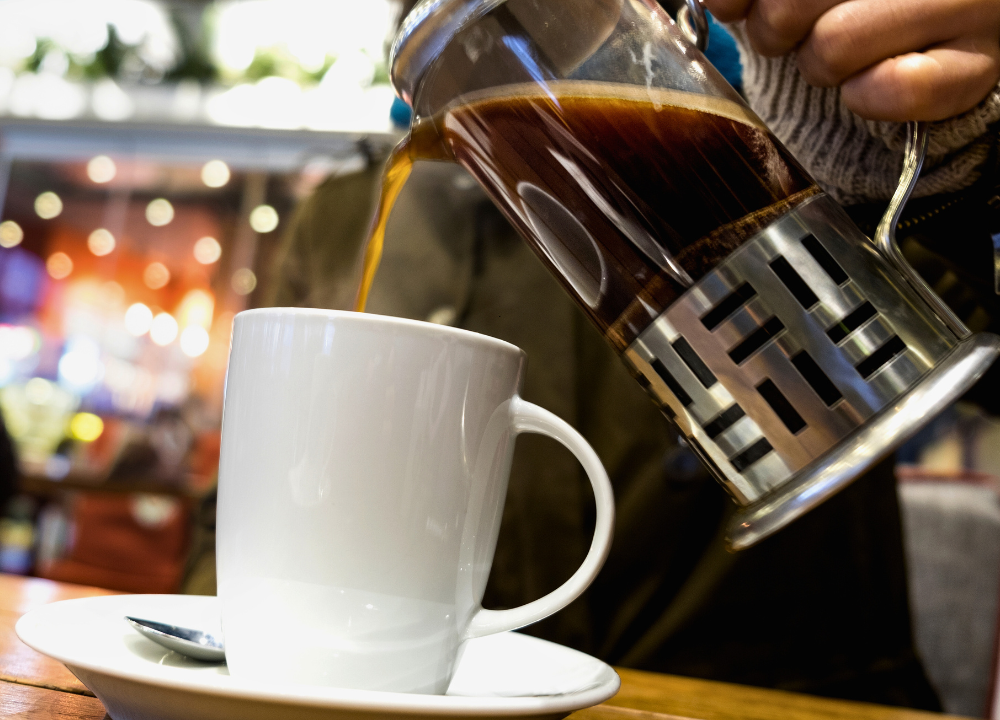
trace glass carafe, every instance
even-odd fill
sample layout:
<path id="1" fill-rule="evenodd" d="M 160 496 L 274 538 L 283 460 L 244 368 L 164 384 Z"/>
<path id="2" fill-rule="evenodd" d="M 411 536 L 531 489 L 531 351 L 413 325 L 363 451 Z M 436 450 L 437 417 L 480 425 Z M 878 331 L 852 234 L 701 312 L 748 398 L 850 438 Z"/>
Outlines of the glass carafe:
<path id="1" fill-rule="evenodd" d="M 895 248 L 891 230 L 918 172 L 925 140 L 922 127 L 914 130 L 901 187 L 880 229 L 878 245 L 866 237 L 809 176 L 672 20 L 653 0 L 424 0 L 409 14 L 392 48 L 391 77 L 398 94 L 415 109 L 411 134 L 400 150 L 413 158 L 456 161 L 466 168 L 618 352 L 633 374 L 741 508 L 729 532 L 732 547 L 745 547 L 786 524 L 847 484 L 973 384 L 1000 351 L 1000 338 L 986 334 L 972 335 L 906 264 Z M 700 7 L 692 0 L 690 16 L 697 21 Z"/>

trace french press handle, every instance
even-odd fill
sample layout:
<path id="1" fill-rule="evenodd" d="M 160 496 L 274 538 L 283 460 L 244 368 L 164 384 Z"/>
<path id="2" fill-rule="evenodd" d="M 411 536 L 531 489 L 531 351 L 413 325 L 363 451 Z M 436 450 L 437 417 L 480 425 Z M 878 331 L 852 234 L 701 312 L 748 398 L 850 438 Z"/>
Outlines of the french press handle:
<path id="1" fill-rule="evenodd" d="M 895 233 L 904 206 L 916 184 L 926 154 L 928 143 L 928 124 L 924 122 L 909 122 L 906 129 L 907 134 L 902 172 L 895 192 L 875 231 L 874 244 L 880 252 L 903 276 L 920 296 L 959 339 L 964 339 L 973 334 L 942 299 L 933 292 L 924 280 L 906 261 L 897 244 Z"/>
<path id="2" fill-rule="evenodd" d="M 677 11 L 677 23 L 686 38 L 700 51 L 704 52 L 707 48 L 709 35 L 709 26 L 706 12 L 701 0 L 686 0 L 686 4 Z"/>

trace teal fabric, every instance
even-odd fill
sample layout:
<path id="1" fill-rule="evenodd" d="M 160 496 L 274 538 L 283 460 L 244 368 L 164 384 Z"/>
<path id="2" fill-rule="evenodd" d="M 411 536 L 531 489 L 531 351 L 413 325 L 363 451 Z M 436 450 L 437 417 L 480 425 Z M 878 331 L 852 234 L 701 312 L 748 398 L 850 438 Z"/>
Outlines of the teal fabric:
<path id="1" fill-rule="evenodd" d="M 707 13 L 709 22 L 709 42 L 704 53 L 706 57 L 732 86 L 742 93 L 742 66 L 735 41 L 726 28 L 717 21 L 711 13 Z"/>

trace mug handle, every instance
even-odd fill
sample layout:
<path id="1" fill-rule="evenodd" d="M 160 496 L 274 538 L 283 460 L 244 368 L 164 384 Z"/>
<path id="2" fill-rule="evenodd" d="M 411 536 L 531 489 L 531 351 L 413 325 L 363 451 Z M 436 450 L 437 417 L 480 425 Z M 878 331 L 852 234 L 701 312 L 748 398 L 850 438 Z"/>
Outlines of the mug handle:
<path id="1" fill-rule="evenodd" d="M 582 594 L 599 572 L 610 550 L 614 523 L 614 498 L 609 478 L 596 453 L 583 437 L 567 423 L 551 412 L 515 396 L 510 403 L 510 418 L 515 435 L 525 432 L 536 433 L 552 437 L 572 452 L 584 468 L 593 488 L 596 504 L 596 520 L 592 542 L 586 558 L 574 574 L 561 586 L 539 599 L 516 608 L 497 611 L 480 608 L 473 616 L 463 639 L 469 639 L 519 628 L 541 620 L 563 608 Z"/>

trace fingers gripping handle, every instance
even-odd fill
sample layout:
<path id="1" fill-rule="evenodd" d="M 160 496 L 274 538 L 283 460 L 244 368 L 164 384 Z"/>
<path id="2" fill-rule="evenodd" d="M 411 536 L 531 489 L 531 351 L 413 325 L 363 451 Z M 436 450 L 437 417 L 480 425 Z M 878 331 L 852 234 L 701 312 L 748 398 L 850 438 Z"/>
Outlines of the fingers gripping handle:
<path id="1" fill-rule="evenodd" d="M 602 567 L 610 549 L 614 523 L 614 501 L 610 481 L 597 455 L 583 437 L 567 423 L 552 413 L 538 406 L 515 397 L 511 403 L 510 417 L 515 434 L 526 432 L 548 435 L 562 444 L 576 456 L 590 479 L 596 502 L 596 520 L 593 539 L 588 554 L 580 567 L 563 585 L 541 598 L 525 605 L 508 610 L 496 611 L 481 609 L 474 615 L 465 636 L 468 639 L 519 628 L 543 619 L 563 608 L 577 598 L 589 585 Z"/>

